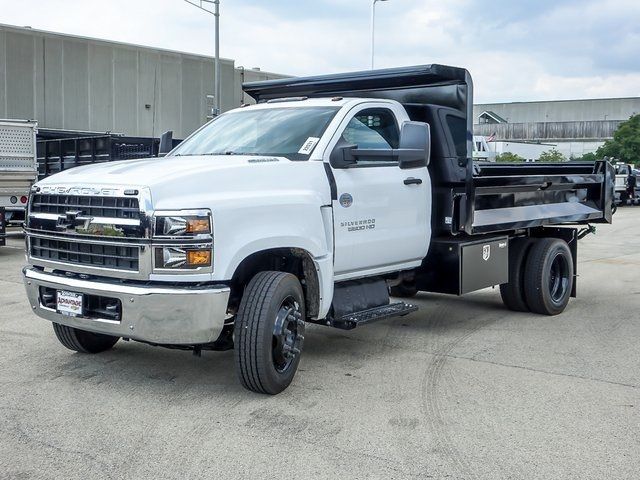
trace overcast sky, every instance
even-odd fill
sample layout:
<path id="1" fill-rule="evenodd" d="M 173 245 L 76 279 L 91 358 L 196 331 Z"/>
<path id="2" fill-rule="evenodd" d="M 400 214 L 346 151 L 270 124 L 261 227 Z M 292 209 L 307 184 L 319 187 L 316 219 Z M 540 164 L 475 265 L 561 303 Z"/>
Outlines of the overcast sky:
<path id="1" fill-rule="evenodd" d="M 383 67 L 431 63 L 442 63 L 469 68 L 474 78 L 476 102 L 640 96 L 640 0 L 390 0 L 377 4 L 376 33 L 376 66 Z M 221 0 L 221 55 L 235 60 L 236 66 L 257 67 L 273 72 L 302 75 L 366 69 L 369 65 L 370 0 Z M 0 0 L 0 22 L 15 25 L 211 55 L 213 51 L 213 18 L 180 0 Z"/>

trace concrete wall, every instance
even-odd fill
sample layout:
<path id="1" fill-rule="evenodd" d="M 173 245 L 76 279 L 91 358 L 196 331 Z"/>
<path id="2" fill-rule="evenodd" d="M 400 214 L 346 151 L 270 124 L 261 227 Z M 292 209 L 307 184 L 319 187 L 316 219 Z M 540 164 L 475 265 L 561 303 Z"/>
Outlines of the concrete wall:
<path id="1" fill-rule="evenodd" d="M 478 123 L 478 116 L 484 111 L 492 111 L 511 123 L 592 121 L 607 120 L 627 120 L 631 115 L 640 114 L 640 97 L 632 97 L 630 98 L 597 99 L 554 101 L 481 104 L 474 105 L 474 123 Z"/>
<path id="2" fill-rule="evenodd" d="M 209 113 L 207 95 L 212 95 L 214 88 L 214 70 L 213 59 L 209 57 L 53 33 L 4 25 L 0 25 L 0 118 L 37 119 L 41 128 L 119 132 L 133 136 L 157 136 L 167 130 L 173 130 L 175 138 L 183 138 L 205 122 Z M 233 60 L 221 59 L 221 107 L 223 111 L 239 106 L 243 102 L 240 85 L 241 73 L 235 69 Z M 282 78 L 281 75 L 247 70 L 246 79 Z"/>

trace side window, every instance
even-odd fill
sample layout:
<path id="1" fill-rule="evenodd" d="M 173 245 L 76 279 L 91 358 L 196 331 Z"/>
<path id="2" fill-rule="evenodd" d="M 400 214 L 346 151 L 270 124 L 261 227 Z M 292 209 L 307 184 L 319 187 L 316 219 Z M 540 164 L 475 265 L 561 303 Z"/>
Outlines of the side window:
<path id="1" fill-rule="evenodd" d="M 343 133 L 342 136 L 346 142 L 357 145 L 361 149 L 391 149 L 398 148 L 399 142 L 399 129 L 395 116 L 390 110 L 381 108 L 363 110 L 359 112 L 350 120 Z M 361 159 L 360 163 L 372 161 L 376 161 L 374 157 Z M 388 161 L 381 156 L 377 161 Z"/>
<path id="2" fill-rule="evenodd" d="M 467 157 L 467 146 L 466 142 L 467 136 L 467 127 L 465 119 L 451 115 L 447 115 L 446 120 L 454 143 L 457 156 L 462 157 Z"/>

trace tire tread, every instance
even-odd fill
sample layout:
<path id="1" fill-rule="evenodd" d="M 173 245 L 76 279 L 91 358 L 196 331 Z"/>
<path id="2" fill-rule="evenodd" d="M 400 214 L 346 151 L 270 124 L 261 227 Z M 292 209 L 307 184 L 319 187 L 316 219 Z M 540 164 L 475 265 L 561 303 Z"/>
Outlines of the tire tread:
<path id="1" fill-rule="evenodd" d="M 259 360 L 264 353 L 264 343 L 260 337 L 259 327 L 267 306 L 272 302 L 275 288 L 281 280 L 289 274 L 283 272 L 267 271 L 256 274 L 248 284 L 244 293 L 237 316 L 240 322 L 238 334 L 236 340 L 240 343 L 235 350 L 235 354 L 238 367 L 238 371 L 241 382 L 245 388 L 260 393 L 270 393 L 261 380 L 266 374 L 264 367 Z M 257 319 L 248 323 L 247 319 Z"/>
<path id="2" fill-rule="evenodd" d="M 54 332 L 57 338 L 62 345 L 71 350 L 81 353 L 91 354 L 98 353 L 112 348 L 119 339 L 119 337 L 114 337 L 106 335 L 96 334 L 53 322 Z M 85 337 L 83 340 L 83 334 Z"/>
<path id="3" fill-rule="evenodd" d="M 528 312 L 529 310 L 526 300 L 524 288 L 524 281 L 527 259 L 533 241 L 529 238 L 517 238 L 512 240 L 509 246 L 509 282 L 505 284 L 500 285 L 500 292 L 503 303 L 509 310 L 521 312 Z"/>

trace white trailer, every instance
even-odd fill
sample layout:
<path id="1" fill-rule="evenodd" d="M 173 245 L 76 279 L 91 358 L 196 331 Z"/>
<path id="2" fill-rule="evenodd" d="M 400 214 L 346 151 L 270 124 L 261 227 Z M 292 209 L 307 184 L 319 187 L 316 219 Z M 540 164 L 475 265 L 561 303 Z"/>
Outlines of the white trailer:
<path id="1" fill-rule="evenodd" d="M 0 206 L 5 208 L 5 221 L 9 224 L 23 222 L 30 189 L 37 178 L 38 170 L 37 165 L 36 144 L 37 122 L 28 120 L 0 120 Z"/>

